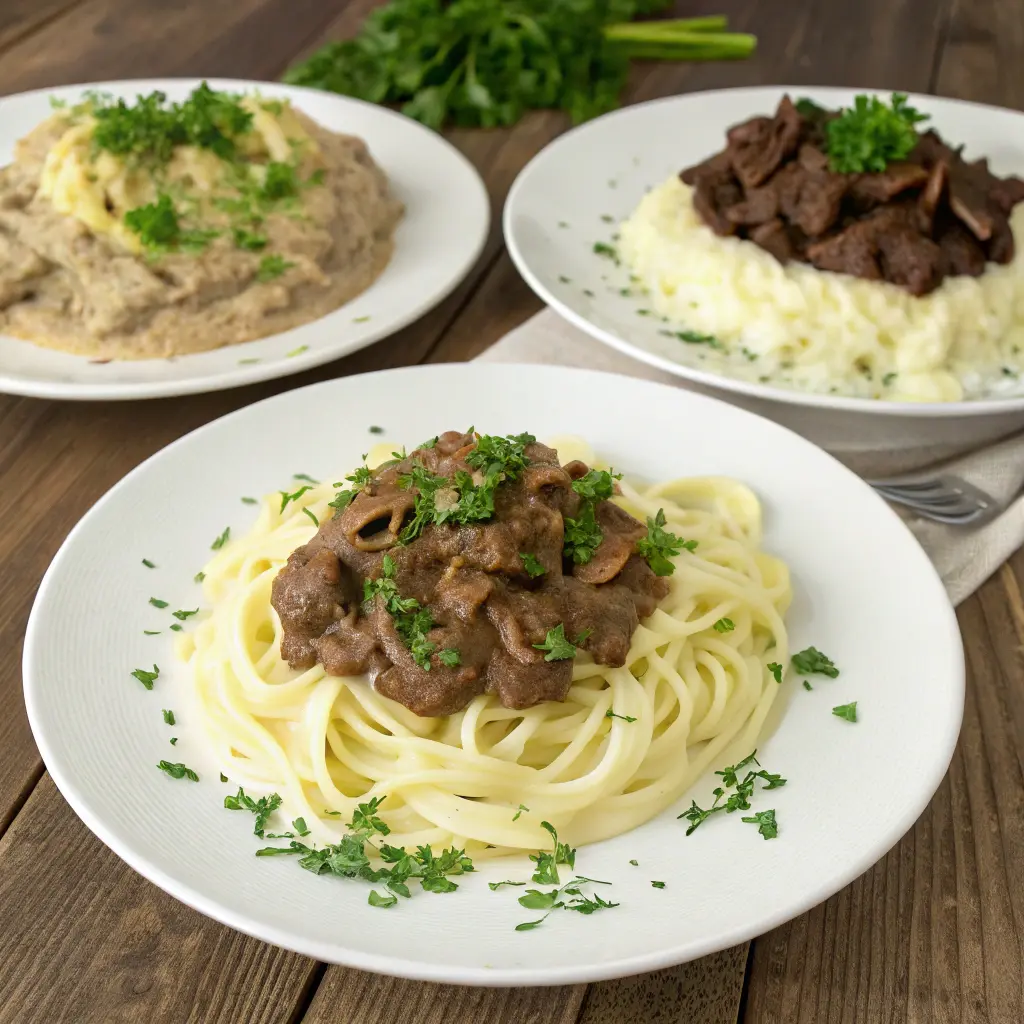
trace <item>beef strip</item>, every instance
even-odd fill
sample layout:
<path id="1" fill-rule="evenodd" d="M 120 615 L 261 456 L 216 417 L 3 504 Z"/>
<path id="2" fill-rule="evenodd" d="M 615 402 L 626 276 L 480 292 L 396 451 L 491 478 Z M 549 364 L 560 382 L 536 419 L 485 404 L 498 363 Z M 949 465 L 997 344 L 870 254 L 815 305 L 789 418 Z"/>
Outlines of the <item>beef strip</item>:
<path id="1" fill-rule="evenodd" d="M 424 716 L 453 715 L 481 693 L 494 693 L 505 707 L 520 709 L 548 700 L 564 700 L 572 680 L 572 658 L 548 660 L 547 636 L 559 628 L 601 664 L 624 665 L 636 624 L 668 593 L 668 581 L 655 575 L 635 550 L 647 528 L 611 501 L 597 501 L 593 511 L 603 536 L 590 561 L 577 566 L 563 557 L 564 519 L 578 516 L 581 500 L 571 483 L 589 473 L 582 461 L 561 468 L 556 451 L 537 443 L 525 444 L 526 466 L 493 489 L 493 517 L 463 525 L 428 523 L 416 538 L 403 542 L 403 532 L 416 513 L 417 486 L 409 474 L 417 467 L 439 478 L 434 494 L 435 508 L 461 500 L 456 474 L 466 473 L 479 488 L 484 473 L 466 461 L 479 440 L 476 435 L 449 432 L 403 459 L 379 468 L 347 507 L 321 525 L 312 540 L 293 552 L 273 583 L 271 601 L 283 625 L 282 656 L 296 669 L 321 663 L 331 675 L 368 675 L 377 692 Z M 364 583 L 389 575 L 397 600 L 416 603 L 397 614 L 380 594 L 364 600 Z M 404 617 L 425 609 L 421 640 L 434 646 L 417 659 L 403 631 Z M 520 553 L 531 553 L 545 570 L 541 577 L 529 576 Z M 458 665 L 445 664 L 439 654 L 458 650 Z"/>
<path id="2" fill-rule="evenodd" d="M 765 182 L 795 150 L 800 140 L 801 118 L 788 96 L 784 96 L 773 118 L 756 117 L 727 131 L 728 146 L 732 167 L 737 177 L 745 188 L 752 188 Z"/>
<path id="3" fill-rule="evenodd" d="M 721 235 L 737 235 L 760 246 L 780 262 L 802 261 L 824 270 L 893 283 L 918 297 L 935 290 L 946 276 L 983 274 L 986 262 L 1009 263 L 1016 249 L 1009 219 L 1016 204 L 1024 201 L 1024 179 L 993 175 L 985 158 L 969 163 L 934 131 L 922 132 L 907 159 L 889 163 L 883 171 L 848 175 L 833 171 L 828 154 L 827 125 L 839 113 L 809 108 L 801 115 L 785 96 L 773 117 L 754 117 L 728 130 L 725 149 L 681 174 L 683 181 L 694 186 L 693 207 L 712 230 Z"/>

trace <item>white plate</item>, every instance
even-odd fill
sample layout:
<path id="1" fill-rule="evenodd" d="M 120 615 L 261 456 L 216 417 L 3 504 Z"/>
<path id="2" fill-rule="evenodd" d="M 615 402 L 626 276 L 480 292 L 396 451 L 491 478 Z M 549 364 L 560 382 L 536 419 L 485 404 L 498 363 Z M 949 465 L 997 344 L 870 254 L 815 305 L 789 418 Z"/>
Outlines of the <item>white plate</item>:
<path id="1" fill-rule="evenodd" d="M 484 184 L 471 164 L 445 139 L 412 120 L 381 107 L 319 91 L 262 82 L 207 79 L 212 88 L 237 92 L 259 91 L 269 97 L 286 98 L 327 129 L 363 137 L 407 211 L 395 234 L 395 251 L 387 268 L 369 289 L 339 309 L 315 321 L 263 339 L 168 360 L 122 361 L 96 365 L 86 358 L 49 350 L 0 333 L 0 391 L 56 399 L 139 399 L 197 393 L 234 387 L 292 374 L 340 358 L 398 331 L 443 300 L 464 279 L 483 248 L 490 222 L 489 202 Z M 50 97 L 76 102 L 85 90 L 99 90 L 130 99 L 156 89 L 179 101 L 200 83 L 198 78 L 110 82 L 41 90 L 0 99 L 0 167 L 12 161 L 15 142 L 51 113 Z"/>
<path id="2" fill-rule="evenodd" d="M 647 382 L 561 368 L 472 364 L 403 369 L 335 380 L 279 395 L 204 426 L 149 459 L 101 499 L 69 536 L 43 580 L 29 623 L 24 656 L 25 695 L 33 732 L 55 782 L 84 822 L 129 864 L 172 895 L 234 928 L 318 959 L 416 979 L 486 985 L 567 984 L 653 970 L 707 954 L 764 932 L 820 902 L 866 870 L 914 824 L 945 773 L 958 734 L 963 704 L 963 655 L 955 618 L 934 569 L 903 524 L 864 484 L 823 452 L 784 429 L 719 402 Z M 328 479 L 355 464 L 373 439 L 366 428 L 379 423 L 396 445 L 472 422 L 486 431 L 584 435 L 616 466 L 648 480 L 687 474 L 727 474 L 746 481 L 764 498 L 767 547 L 791 564 L 796 597 L 789 618 L 793 649 L 814 644 L 837 660 L 842 675 L 833 682 L 817 676 L 813 693 L 788 679 L 781 724 L 761 746 L 761 762 L 790 781 L 776 796 L 781 835 L 770 843 L 732 817 L 712 822 L 687 838 L 676 808 L 629 834 L 579 850 L 577 871 L 613 882 L 618 908 L 589 916 L 558 914 L 537 931 L 516 933 L 513 925 L 529 918 L 512 890 L 489 891 L 487 880 L 529 877 L 527 859 L 488 865 L 448 897 L 422 893 L 387 912 L 368 906 L 365 885 L 312 875 L 285 858 L 256 858 L 251 822 L 221 809 L 224 792 L 189 725 L 187 673 L 172 658 L 168 633 L 147 638 L 142 629 L 168 628 L 169 610 L 197 603 L 192 576 L 225 526 L 244 531 L 255 513 L 238 498 L 285 487 L 297 471 Z M 199 785 L 171 781 L 153 766 L 167 756 L 198 768 Z M 155 689 L 146 693 L 128 674 L 156 662 L 162 670 Z M 851 725 L 831 715 L 832 706 L 857 699 L 860 721 Z M 181 711 L 174 749 L 159 711 L 166 706 Z M 692 790 L 699 801 L 709 796 L 713 776 Z M 171 602 L 166 612 L 147 605 L 150 595 Z"/>
<path id="3" fill-rule="evenodd" d="M 795 86 L 733 89 L 683 95 L 632 106 L 596 119 L 558 138 L 538 154 L 517 177 L 504 208 L 504 235 L 514 263 L 533 290 L 568 321 L 615 349 L 786 424 L 835 450 L 969 444 L 1002 435 L 1024 422 L 1024 393 L 959 403 L 899 403 L 791 391 L 706 370 L 699 346 L 685 345 L 659 334 L 660 321 L 636 315 L 643 301 L 618 293 L 630 283 L 627 270 L 592 252 L 595 241 L 608 241 L 617 224 L 630 215 L 648 188 L 721 149 L 726 128 L 757 113 L 773 111 L 782 95 L 807 96 L 828 107 L 847 105 L 864 90 Z M 996 174 L 1024 173 L 1024 115 L 1008 110 L 914 94 L 911 103 L 932 117 L 931 124 L 948 139 L 965 144 L 968 155 L 987 155 Z"/>

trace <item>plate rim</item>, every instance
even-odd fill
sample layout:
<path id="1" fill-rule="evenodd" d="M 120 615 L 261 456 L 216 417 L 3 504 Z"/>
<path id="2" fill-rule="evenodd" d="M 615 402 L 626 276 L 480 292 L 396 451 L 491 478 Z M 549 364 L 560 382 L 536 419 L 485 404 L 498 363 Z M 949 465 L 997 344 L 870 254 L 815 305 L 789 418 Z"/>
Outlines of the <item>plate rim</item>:
<path id="1" fill-rule="evenodd" d="M 95 90 L 137 88 L 141 91 L 206 82 L 213 88 L 241 91 L 270 87 L 282 93 L 291 93 L 370 110 L 386 121 L 403 125 L 430 138 L 468 173 L 473 186 L 467 201 L 479 204 L 481 215 L 476 238 L 448 281 L 430 297 L 382 327 L 373 326 L 354 346 L 328 350 L 312 348 L 293 357 L 264 363 L 236 366 L 233 370 L 175 381 L 148 381 L 124 383 L 49 381 L 39 378 L 9 377 L 0 366 L 0 393 L 54 400 L 93 401 L 123 401 L 175 397 L 228 390 L 291 376 L 351 355 L 398 333 L 442 303 L 464 282 L 484 251 L 494 219 L 486 184 L 474 164 L 446 137 L 390 108 L 351 97 L 287 83 L 250 79 L 182 75 L 151 78 L 129 78 L 46 87 L 0 96 L 0 120 L 6 103 Z M 310 326 L 337 311 L 333 311 L 297 328 Z M 5 334 L 7 339 L 25 344 L 34 343 Z M 282 331 L 253 341 L 265 341 L 282 335 Z M 183 360 L 200 352 L 176 357 Z"/>
<path id="2" fill-rule="evenodd" d="M 529 186 L 528 176 L 568 138 L 585 133 L 596 125 L 630 117 L 635 110 L 661 106 L 684 105 L 691 101 L 741 93 L 772 94 L 779 98 L 785 93 L 837 98 L 851 93 L 884 96 L 898 90 L 841 86 L 780 84 L 772 85 L 739 86 L 682 93 L 631 104 L 576 126 L 556 137 L 533 156 L 516 177 L 503 204 L 501 222 L 505 245 L 519 274 L 541 301 L 578 329 L 624 355 L 686 381 L 767 402 L 818 409 L 839 413 L 866 413 L 883 417 L 916 419 L 941 418 L 953 419 L 1024 413 L 1024 396 L 962 400 L 955 402 L 925 402 L 887 401 L 786 389 L 714 373 L 668 359 L 595 324 L 568 306 L 534 271 L 519 245 L 513 225 L 515 207 Z M 1020 119 L 1024 134 L 1024 112 L 1010 108 L 924 93 L 905 93 L 911 101 L 1010 114 Z"/>
<path id="3" fill-rule="evenodd" d="M 932 761 L 910 809 L 882 836 L 871 853 L 860 857 L 842 872 L 803 892 L 801 899 L 716 937 L 692 951 L 688 946 L 665 946 L 656 951 L 611 959 L 598 964 L 551 968 L 538 976 L 536 968 L 449 966 L 366 952 L 347 946 L 310 939 L 227 908 L 173 877 L 114 836 L 77 787 L 75 779 L 66 773 L 41 721 L 34 694 L 41 687 L 34 664 L 42 632 L 40 609 L 83 527 L 121 489 L 167 451 L 259 405 L 276 402 L 298 392 L 332 388 L 368 377 L 440 376 L 451 372 L 500 374 L 503 365 L 469 362 L 392 368 L 318 382 L 265 398 L 209 421 L 158 450 L 110 487 L 80 518 L 60 546 L 40 582 L 27 623 L 22 660 L 23 696 L 32 733 L 46 768 L 62 796 L 92 833 L 135 871 L 174 898 L 218 922 L 257 939 L 327 963 L 412 980 L 480 987 L 551 986 L 594 982 L 637 975 L 678 965 L 753 939 L 807 912 L 843 889 L 885 857 L 912 828 L 927 807 L 948 771 L 962 727 L 966 682 L 966 664 L 962 638 L 954 610 L 935 567 L 901 519 L 859 477 L 828 453 L 788 428 L 717 398 L 685 391 L 683 401 L 728 407 L 730 414 L 781 430 L 795 443 L 836 464 L 904 531 L 905 541 L 916 546 L 931 590 L 939 597 L 956 657 L 950 671 L 950 714 L 938 747 L 943 753 Z M 524 368 L 573 377 L 621 379 L 623 375 L 596 370 L 523 363 Z M 670 384 L 627 377 L 643 388 L 665 389 L 678 396 L 681 392 Z"/>

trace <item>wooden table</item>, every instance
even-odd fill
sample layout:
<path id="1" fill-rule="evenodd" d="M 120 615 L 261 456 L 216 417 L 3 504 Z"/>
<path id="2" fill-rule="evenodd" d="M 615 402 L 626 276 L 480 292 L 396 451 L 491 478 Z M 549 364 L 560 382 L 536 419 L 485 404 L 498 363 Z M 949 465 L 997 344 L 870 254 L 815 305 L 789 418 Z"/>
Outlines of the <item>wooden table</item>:
<path id="1" fill-rule="evenodd" d="M 1024 1010 L 1024 555 L 1019 554 L 959 610 L 969 670 L 965 725 L 949 773 L 922 819 L 889 855 L 845 890 L 797 920 L 753 942 L 681 967 L 623 981 L 554 989 L 475 990 L 400 981 L 327 965 L 249 939 L 200 916 L 139 877 L 93 837 L 62 800 L 40 761 L 23 709 L 19 668 L 25 623 L 38 581 L 68 531 L 94 501 L 136 464 L 183 433 L 271 393 L 326 378 L 397 365 L 470 359 L 539 308 L 503 250 L 498 227 L 501 203 L 517 171 L 566 125 L 559 114 L 536 114 L 509 131 L 450 133 L 487 181 L 496 219 L 484 254 L 464 285 L 437 309 L 393 338 L 318 371 L 236 391 L 144 403 L 56 403 L 0 395 L 0 706 L 0 1023 L 41 1024 L 96 1022 L 254 1022 L 452 1024 L 667 1024 L 671 1022 L 1023 1022 Z M 779 83 L 865 86 L 933 92 L 1024 109 L 1024 4 L 1008 0 L 695 0 L 677 5 L 680 14 L 727 12 L 734 27 L 758 35 L 757 57 L 741 64 L 639 66 L 628 93 L 631 101 L 711 87 Z M 371 0 L 0 0 L 0 93 L 102 79 L 183 75 L 275 79 L 299 53 L 355 30 Z"/>

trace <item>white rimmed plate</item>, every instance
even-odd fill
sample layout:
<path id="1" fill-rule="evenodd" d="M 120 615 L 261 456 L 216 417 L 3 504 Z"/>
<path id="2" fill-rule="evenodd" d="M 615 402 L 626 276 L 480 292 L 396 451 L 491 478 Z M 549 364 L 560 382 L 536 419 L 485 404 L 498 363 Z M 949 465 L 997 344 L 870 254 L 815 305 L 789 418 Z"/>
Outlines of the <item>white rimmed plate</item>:
<path id="1" fill-rule="evenodd" d="M 207 425 L 153 456 L 108 493 L 71 533 L 42 581 L 29 623 L 24 656 L 25 696 L 33 732 L 56 784 L 88 826 L 135 869 L 182 901 L 239 930 L 319 959 L 416 979 L 484 985 L 567 984 L 649 971 L 695 958 L 757 935 L 810 908 L 864 872 L 912 826 L 943 777 L 958 735 L 963 703 L 963 655 L 955 617 L 933 567 L 905 527 L 869 488 L 822 451 L 788 431 L 731 406 L 662 385 L 580 370 L 472 364 L 403 369 L 335 380 L 279 395 Z M 834 682 L 817 676 L 812 693 L 787 679 L 780 724 L 761 745 L 761 762 L 790 781 L 773 795 L 781 833 L 771 842 L 733 816 L 712 820 L 688 838 L 676 816 L 689 800 L 629 834 L 579 850 L 577 871 L 612 882 L 617 908 L 592 915 L 559 914 L 534 932 L 513 931 L 530 913 L 517 904 L 518 889 L 488 890 L 487 881 L 530 876 L 526 858 L 486 866 L 450 895 L 419 894 L 388 912 L 367 905 L 367 885 L 308 874 L 288 858 L 256 858 L 251 819 L 222 810 L 225 787 L 211 770 L 188 712 L 189 678 L 171 654 L 170 610 L 195 607 L 199 593 L 191 579 L 225 526 L 244 531 L 255 513 L 238 499 L 288 486 L 295 472 L 328 479 L 359 461 L 378 423 L 396 446 L 471 422 L 488 432 L 583 435 L 616 466 L 643 479 L 719 473 L 745 480 L 763 498 L 766 547 L 791 565 L 796 593 L 788 621 L 794 650 L 813 644 L 833 656 L 842 673 Z M 161 758 L 183 761 L 201 772 L 200 784 L 171 780 L 154 767 Z M 129 674 L 156 662 L 162 670 L 153 692 L 146 692 Z M 831 707 L 857 700 L 860 720 L 853 725 L 831 715 Z M 162 723 L 162 707 L 180 712 L 174 731 Z M 691 793 L 703 801 L 714 784 L 709 775 Z M 162 612 L 146 603 L 152 595 L 170 602 Z"/>
<path id="2" fill-rule="evenodd" d="M 710 368 L 700 345 L 687 345 L 658 333 L 663 326 L 656 317 L 637 316 L 643 299 L 619 293 L 630 285 L 628 271 L 592 251 L 595 242 L 608 242 L 618 223 L 630 215 L 646 190 L 722 148 L 726 128 L 755 114 L 773 111 L 782 95 L 807 96 L 827 107 L 848 106 L 856 95 L 869 90 L 792 86 L 731 89 L 682 95 L 628 107 L 578 127 L 544 148 L 517 177 L 504 207 L 504 234 L 512 259 L 531 288 L 563 317 L 601 342 L 702 389 L 783 422 L 833 450 L 918 449 L 926 460 L 935 447 L 952 444 L 964 447 L 1003 435 L 1024 423 L 1024 385 L 1007 381 L 1006 390 L 986 399 L 952 403 L 900 403 L 802 392 L 729 376 Z M 947 138 L 965 145 L 968 156 L 987 155 L 996 174 L 1024 173 L 1024 114 L 989 106 L 914 94 L 911 103 L 932 117 L 930 123 Z"/>
<path id="3" fill-rule="evenodd" d="M 414 121 L 381 107 L 328 93 L 270 83 L 209 79 L 212 88 L 290 99 L 294 105 L 329 130 L 362 136 L 407 210 L 395 234 L 395 252 L 383 273 L 368 290 L 337 310 L 310 323 L 262 339 L 168 360 L 118 361 L 101 364 L 0 334 L 0 391 L 56 399 L 135 399 L 181 395 L 234 387 L 296 373 L 352 353 L 399 330 L 439 303 L 463 280 L 483 248 L 490 222 L 489 202 L 484 184 L 471 164 L 445 139 Z M 129 80 L 41 90 L 0 99 L 0 166 L 11 162 L 15 142 L 51 113 L 50 99 L 76 102 L 86 90 L 99 90 L 130 99 L 159 88 L 174 100 L 181 100 L 200 83 L 199 79 Z"/>

